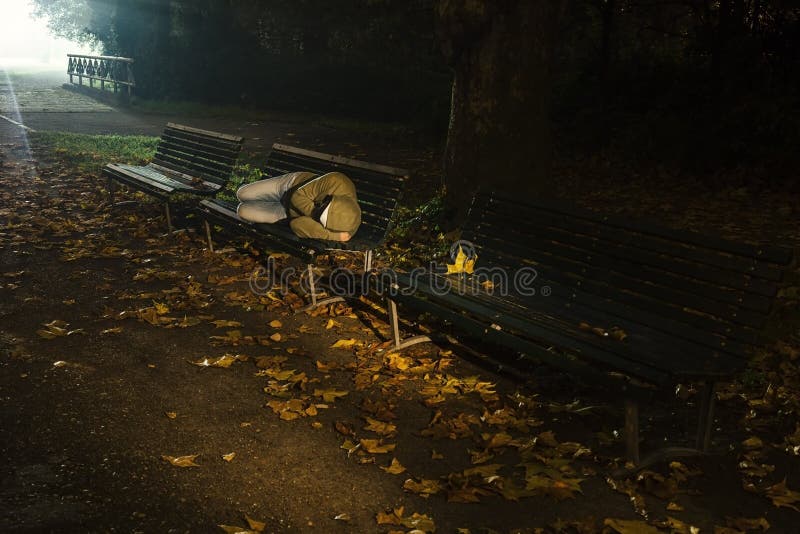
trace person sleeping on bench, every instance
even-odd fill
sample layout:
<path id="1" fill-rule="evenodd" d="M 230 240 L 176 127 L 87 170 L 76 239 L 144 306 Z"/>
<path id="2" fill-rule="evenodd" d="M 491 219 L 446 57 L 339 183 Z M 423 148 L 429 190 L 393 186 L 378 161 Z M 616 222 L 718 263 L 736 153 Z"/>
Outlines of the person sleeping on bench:
<path id="1" fill-rule="evenodd" d="M 361 210 L 358 203 L 354 184 L 347 176 L 339 172 L 334 172 L 318 175 L 308 172 L 292 172 L 283 175 L 250 183 L 239 188 L 236 194 L 240 203 L 237 209 L 238 216 L 245 220 L 258 223 L 274 223 L 290 218 L 290 227 L 298 237 L 347 242 L 353 237 L 361 223 Z"/>

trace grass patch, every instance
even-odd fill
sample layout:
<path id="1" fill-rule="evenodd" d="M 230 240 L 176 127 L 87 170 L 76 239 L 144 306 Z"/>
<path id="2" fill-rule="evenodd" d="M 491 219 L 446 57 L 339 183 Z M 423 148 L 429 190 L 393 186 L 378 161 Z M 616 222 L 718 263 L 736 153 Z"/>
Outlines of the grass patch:
<path id="1" fill-rule="evenodd" d="M 47 159 L 54 159 L 72 170 L 98 174 L 107 163 L 117 162 L 135 165 L 145 165 L 154 157 L 159 138 L 144 136 L 95 135 L 55 132 L 34 132 L 29 137 L 38 156 Z M 253 164 L 241 163 L 235 167 L 227 187 L 218 193 L 218 197 L 227 200 L 236 200 L 235 191 L 242 185 L 264 178 L 262 171 Z"/>
<path id="2" fill-rule="evenodd" d="M 36 132 L 31 134 L 30 138 L 35 150 L 44 156 L 52 156 L 80 172 L 99 172 L 106 163 L 117 162 L 132 164 L 145 164 L 153 158 L 158 141 L 158 137 L 142 136 L 96 135 L 55 132 Z"/>

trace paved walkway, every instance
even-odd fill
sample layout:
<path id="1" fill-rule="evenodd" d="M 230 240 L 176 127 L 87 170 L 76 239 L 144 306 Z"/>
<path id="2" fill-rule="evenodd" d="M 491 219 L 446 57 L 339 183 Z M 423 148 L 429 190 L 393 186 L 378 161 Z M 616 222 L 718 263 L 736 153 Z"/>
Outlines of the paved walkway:
<path id="1" fill-rule="evenodd" d="M 85 95 L 64 89 L 62 85 L 68 81 L 67 73 L 18 68 L 4 70 L 0 65 L 0 123 L 20 123 L 30 130 L 97 134 L 142 135 L 158 136 L 168 121 L 243 136 L 245 140 L 244 150 L 258 159 L 267 155 L 273 143 L 279 142 L 408 169 L 421 183 L 438 180 L 434 173 L 438 167 L 438 157 L 431 148 L 432 140 L 379 127 L 368 128 L 344 126 L 340 128 L 331 125 L 336 121 L 323 121 L 308 115 L 285 113 L 258 113 L 259 118 L 247 117 L 245 113 L 238 116 L 192 116 L 143 113 L 102 104 Z"/>

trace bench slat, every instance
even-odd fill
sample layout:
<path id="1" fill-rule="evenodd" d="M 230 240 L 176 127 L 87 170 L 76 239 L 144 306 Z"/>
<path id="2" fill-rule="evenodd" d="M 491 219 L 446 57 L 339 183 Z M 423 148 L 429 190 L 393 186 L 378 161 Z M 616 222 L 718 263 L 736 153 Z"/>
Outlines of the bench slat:
<path id="1" fill-rule="evenodd" d="M 783 247 L 764 245 L 754 245 L 726 240 L 716 237 L 685 230 L 679 230 L 662 227 L 642 221 L 638 221 L 634 224 L 627 219 L 610 215 L 602 215 L 553 201 L 546 203 L 540 202 L 535 199 L 526 199 L 524 205 L 518 200 L 507 198 L 501 200 L 524 209 L 526 204 L 530 205 L 548 212 L 569 214 L 573 217 L 667 239 L 691 244 L 749 258 L 772 262 L 782 266 L 788 265 L 792 258 L 792 251 Z M 500 198 L 494 195 L 495 200 Z"/>
<path id="2" fill-rule="evenodd" d="M 735 292 L 689 279 L 682 279 L 674 275 L 599 254 L 594 255 L 556 243 L 529 237 L 527 245 L 534 245 L 539 252 L 533 252 L 493 239 L 499 229 L 487 228 L 492 234 L 469 236 L 490 252 L 504 248 L 507 261 L 512 267 L 516 264 L 521 265 L 532 262 L 556 268 L 581 279 L 602 280 L 614 290 L 632 291 L 649 298 L 665 300 L 675 304 L 712 314 L 727 320 L 758 327 L 763 323 L 770 306 L 769 300 L 765 304 L 765 309 L 753 311 L 753 301 L 748 298 L 749 308 L 741 305 L 742 298 Z"/>
<path id="3" fill-rule="evenodd" d="M 188 135 L 195 135 L 201 137 L 217 140 L 221 142 L 226 142 L 237 145 L 243 143 L 244 139 L 243 137 L 225 133 L 207 130 L 169 122 L 166 126 L 164 130 L 173 130 Z"/>
<path id="4" fill-rule="evenodd" d="M 687 248 L 683 243 L 670 242 L 639 235 L 628 234 L 624 243 L 620 242 L 620 231 L 595 225 L 577 225 L 563 216 L 550 215 L 535 211 L 530 212 L 524 220 L 515 219 L 506 208 L 503 213 L 496 212 L 479 215 L 479 221 L 473 228 L 492 226 L 515 230 L 520 233 L 564 237 L 564 242 L 590 250 L 598 248 L 606 253 L 610 253 L 673 272 L 715 282 L 723 282 L 727 285 L 766 296 L 774 296 L 777 285 L 767 280 L 779 280 L 782 271 L 772 264 L 719 253 L 705 254 L 703 250 Z M 702 256 L 703 261 L 697 261 L 693 256 Z M 707 263 L 713 256 L 714 264 Z"/>
<path id="5" fill-rule="evenodd" d="M 484 301 L 509 313 L 524 315 L 529 309 L 534 312 L 546 310 L 571 322 L 574 329 L 582 322 L 607 329 L 616 326 L 630 333 L 648 331 L 650 337 L 658 337 L 661 344 L 665 347 L 680 345 L 688 352 L 724 351 L 739 357 L 746 355 L 752 337 L 747 337 L 745 341 L 723 335 L 646 311 L 630 309 L 627 305 L 588 294 L 582 288 L 557 280 L 550 280 L 543 276 L 536 277 L 536 287 L 550 286 L 551 292 L 550 296 L 544 296 L 539 292 L 534 295 L 520 295 L 512 285 L 503 289 L 502 282 L 495 278 L 496 285 L 494 294 L 490 294 L 479 284 L 489 278 L 486 272 L 476 271 L 475 275 L 458 284 L 458 292 L 468 299 Z M 661 347 L 653 347 L 653 352 L 659 352 Z"/>
<path id="6" fill-rule="evenodd" d="M 211 166 L 200 158 L 194 157 L 190 158 L 183 154 L 179 154 L 164 152 L 159 149 L 153 161 L 159 165 L 172 169 L 177 172 L 205 179 L 223 185 L 227 183 L 230 172 L 226 173 L 218 168 Z"/>
<path id="7" fill-rule="evenodd" d="M 404 172 L 404 174 L 386 174 L 358 166 L 339 164 L 329 164 L 324 160 L 310 160 L 293 154 L 282 152 L 270 153 L 267 164 L 267 169 L 271 169 L 279 175 L 288 172 L 302 170 L 319 174 L 334 171 L 342 172 L 352 179 L 355 184 L 368 188 L 372 188 L 374 193 L 386 192 L 386 196 L 392 197 L 391 192 L 399 194 L 407 178 L 405 171 L 397 170 L 399 172 Z"/>
<path id="8" fill-rule="evenodd" d="M 560 348 L 572 351 L 579 355 L 585 352 L 591 353 L 592 358 L 616 369 L 623 369 L 630 375 L 656 383 L 664 382 L 669 375 L 661 369 L 652 367 L 640 361 L 630 360 L 606 348 L 598 346 L 596 341 L 588 338 L 582 340 L 571 337 L 575 333 L 553 329 L 553 324 L 542 321 L 525 321 L 520 324 L 516 324 L 520 330 L 525 332 L 528 338 L 534 340 L 543 340 L 545 346 L 556 345 Z M 442 293 L 431 291 L 425 280 L 413 280 L 402 273 L 397 273 L 397 281 L 401 288 L 408 287 L 413 288 L 416 298 L 424 296 L 458 309 L 463 309 L 463 296 L 452 293 Z M 476 316 L 491 320 L 492 322 L 505 323 L 510 326 L 515 324 L 515 320 L 508 316 L 500 316 L 497 311 L 479 302 L 472 303 L 467 311 Z"/>
<path id="9" fill-rule="evenodd" d="M 240 151 L 235 148 L 227 146 L 222 146 L 218 147 L 199 141 L 192 139 L 184 139 L 164 133 L 162 136 L 160 144 L 180 151 L 201 154 L 210 159 L 212 159 L 228 165 L 234 165 Z"/>
<path id="10" fill-rule="evenodd" d="M 682 309 L 669 303 L 653 299 L 645 299 L 640 295 L 623 291 L 609 286 L 600 281 L 589 279 L 582 279 L 578 287 L 575 279 L 567 276 L 557 268 L 539 265 L 535 267 L 541 282 L 570 289 L 569 298 L 600 310 L 614 308 L 619 316 L 635 322 L 646 313 L 655 320 L 660 317 L 702 329 L 722 336 L 735 338 L 745 343 L 753 343 L 756 337 L 752 328 L 746 326 L 721 321 L 708 315 L 688 313 Z M 503 265 L 503 258 L 494 258 L 484 253 L 487 260 L 494 264 Z"/>
<path id="11" fill-rule="evenodd" d="M 699 294 L 712 299 L 764 313 L 770 309 L 777 287 L 774 283 L 751 277 L 745 274 L 721 271 L 705 266 L 696 267 L 685 261 L 648 253 L 638 253 L 631 247 L 621 247 L 582 236 L 570 236 L 559 230 L 546 229 L 533 234 L 539 236 L 539 246 L 544 242 L 549 244 L 546 249 L 555 247 L 574 250 L 575 255 L 582 253 L 587 257 L 592 257 L 591 264 L 608 268 L 613 265 L 621 272 L 643 280 L 647 280 Z M 513 235 L 498 234 L 499 227 L 494 224 L 483 224 L 466 235 L 479 239 L 478 235 L 494 235 L 493 244 L 486 244 L 490 248 L 503 248 L 503 242 L 518 235 L 516 231 L 504 233 Z M 533 242 L 527 242 L 525 247 L 531 249 L 525 253 L 527 257 L 535 257 L 541 249 L 535 247 Z"/>
<path id="12" fill-rule="evenodd" d="M 356 188 L 357 195 L 360 200 L 364 199 L 377 210 L 393 211 L 396 200 L 391 195 L 400 195 L 400 191 L 395 189 L 389 188 L 384 189 L 373 182 L 365 182 L 356 180 L 344 170 L 340 170 L 352 180 Z M 284 165 L 277 167 L 271 164 L 265 169 L 270 177 L 278 176 L 292 172 L 300 171 L 311 172 L 318 174 L 326 172 L 324 169 L 311 169 L 307 167 L 300 169 L 294 168 L 288 165 Z"/>

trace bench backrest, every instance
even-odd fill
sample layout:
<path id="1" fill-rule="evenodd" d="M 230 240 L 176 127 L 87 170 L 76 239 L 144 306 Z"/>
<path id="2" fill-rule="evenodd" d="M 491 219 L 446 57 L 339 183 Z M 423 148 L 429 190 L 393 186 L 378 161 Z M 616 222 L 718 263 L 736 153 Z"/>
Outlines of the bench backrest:
<path id="1" fill-rule="evenodd" d="M 489 193 L 480 193 L 475 197 L 462 236 L 475 245 L 478 256 L 477 266 L 494 266 L 511 270 L 524 266 L 534 267 L 540 285 L 550 283 L 553 288 L 550 298 L 565 302 L 564 309 L 581 308 L 569 320 L 579 322 L 588 310 L 596 310 L 599 316 L 609 316 L 607 327 L 614 325 L 614 317 L 661 331 L 671 338 L 706 344 L 715 349 L 742 355 L 742 348 L 757 341 L 765 324 L 785 268 L 792 260 L 792 251 L 784 248 L 733 242 L 688 231 L 669 229 L 620 217 L 602 215 L 570 206 L 527 200 L 523 202 Z"/>
<path id="2" fill-rule="evenodd" d="M 280 144 L 274 144 L 268 157 L 264 171 L 270 177 L 298 171 L 304 171 L 320 174 L 337 171 L 347 175 L 354 183 L 362 213 L 362 224 L 358 231 L 358 238 L 372 242 L 380 242 L 384 240 L 392 225 L 392 217 L 402 193 L 404 184 L 408 177 L 408 172 L 402 169 L 364 162 L 348 158 Z"/>
<path id="3" fill-rule="evenodd" d="M 243 138 L 237 136 L 199 129 L 172 123 L 168 123 L 161 137 L 153 163 L 165 168 L 223 186 L 227 183 L 242 147 Z"/>

